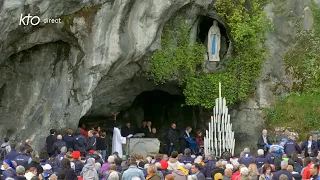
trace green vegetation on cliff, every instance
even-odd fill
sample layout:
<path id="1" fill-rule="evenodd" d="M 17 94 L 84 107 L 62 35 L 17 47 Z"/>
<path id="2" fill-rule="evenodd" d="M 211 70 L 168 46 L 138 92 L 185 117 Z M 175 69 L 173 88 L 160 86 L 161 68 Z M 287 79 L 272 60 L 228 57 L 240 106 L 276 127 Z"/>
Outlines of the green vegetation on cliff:
<path id="1" fill-rule="evenodd" d="M 164 83 L 171 79 L 178 78 L 180 81 L 182 83 L 194 76 L 198 70 L 203 68 L 204 57 L 203 54 L 205 51 L 205 47 L 201 44 L 197 43 L 191 44 L 189 33 L 190 33 L 191 25 L 179 22 L 174 21 L 169 24 L 165 25 L 162 35 L 162 39 L 161 46 L 162 44 L 162 49 L 154 53 L 151 59 L 150 64 L 150 73 L 156 84 L 160 83 Z M 171 24 L 179 23 L 179 26 L 172 28 Z"/>
<path id="2" fill-rule="evenodd" d="M 294 76 L 296 80 L 292 89 L 291 90 L 291 94 L 281 100 L 272 108 L 267 111 L 267 122 L 272 127 L 288 127 L 292 130 L 296 131 L 299 135 L 300 140 L 303 140 L 310 131 L 320 129 L 320 54 L 320 9 L 313 0 L 310 5 L 313 15 L 314 22 L 313 27 L 313 31 L 306 31 L 302 30 L 302 26 L 300 23 L 300 28 L 296 38 L 295 44 L 285 53 L 285 64 L 288 72 Z"/>
<path id="3" fill-rule="evenodd" d="M 300 94 L 292 94 L 286 97 L 281 100 L 272 108 L 267 111 L 267 117 L 268 119 L 267 123 L 272 127 L 286 127 L 299 133 L 299 139 L 301 140 L 305 139 L 307 134 L 311 131 L 320 129 L 320 94 L 310 93 Z"/>
<path id="4" fill-rule="evenodd" d="M 296 39 L 297 39 L 295 45 L 286 53 L 285 58 L 285 62 L 288 72 L 292 73 L 297 80 L 294 85 L 293 91 L 300 92 L 320 92 L 320 9 L 313 1 L 310 5 L 313 13 L 314 25 L 314 31 L 308 31 L 300 30 Z"/>
<path id="5" fill-rule="evenodd" d="M 232 43 L 233 50 L 231 58 L 227 59 L 228 63 L 223 70 L 210 74 L 204 73 L 201 69 L 204 60 L 203 56 L 204 48 L 200 44 L 191 45 L 188 36 L 190 28 L 185 28 L 188 26 L 180 26 L 179 30 L 170 28 L 171 26 L 165 26 L 162 36 L 162 49 L 156 52 L 152 57 L 150 63 L 151 66 L 150 70 L 152 77 L 156 83 L 164 83 L 168 80 L 177 77 L 184 85 L 184 94 L 186 98 L 186 104 L 191 105 L 200 105 L 208 108 L 215 106 L 215 100 L 218 96 L 218 82 L 222 82 L 222 86 L 223 96 L 227 98 L 228 104 L 232 104 L 240 100 L 246 99 L 250 93 L 254 92 L 253 85 L 254 81 L 260 74 L 261 66 L 263 61 L 267 55 L 267 49 L 264 44 L 266 32 L 271 26 L 263 9 L 267 1 L 261 0 L 254 0 L 248 1 L 242 0 L 238 1 L 218 0 L 216 3 L 217 12 L 226 24 Z M 176 37 L 183 37 L 181 43 L 177 44 Z"/>

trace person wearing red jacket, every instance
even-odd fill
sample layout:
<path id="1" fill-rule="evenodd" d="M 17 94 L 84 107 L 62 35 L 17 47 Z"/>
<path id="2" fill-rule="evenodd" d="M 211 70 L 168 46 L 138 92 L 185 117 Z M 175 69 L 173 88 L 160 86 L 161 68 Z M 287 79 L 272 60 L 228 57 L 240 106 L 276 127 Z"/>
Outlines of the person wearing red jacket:
<path id="1" fill-rule="evenodd" d="M 310 169 L 311 165 L 316 164 L 317 163 L 317 159 L 316 158 L 312 158 L 311 161 L 312 162 L 308 164 L 307 167 L 304 168 L 302 175 L 302 179 L 310 179 L 312 175 L 311 176 Z"/>
<path id="2" fill-rule="evenodd" d="M 201 130 L 199 130 L 199 132 L 198 130 L 195 138 L 195 142 L 196 141 L 199 147 L 204 146 L 204 137 Z"/>
<path id="3" fill-rule="evenodd" d="M 81 134 L 86 137 L 88 137 L 88 133 L 85 129 L 85 125 L 83 124 L 82 123 L 81 130 Z"/>

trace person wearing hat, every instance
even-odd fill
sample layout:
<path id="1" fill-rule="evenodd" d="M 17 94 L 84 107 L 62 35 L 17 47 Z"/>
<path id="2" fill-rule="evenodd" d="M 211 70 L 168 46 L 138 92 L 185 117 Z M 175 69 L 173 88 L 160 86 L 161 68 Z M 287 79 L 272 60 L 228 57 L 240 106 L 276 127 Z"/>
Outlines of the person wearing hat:
<path id="1" fill-rule="evenodd" d="M 3 161 L 3 168 L 5 171 L 3 173 L 3 179 L 10 178 L 15 178 L 16 176 L 16 172 L 15 170 L 16 168 L 12 162 L 13 161 L 11 161 L 7 159 Z"/>
<path id="2" fill-rule="evenodd" d="M 169 165 L 167 161 L 166 160 L 162 160 L 159 162 L 161 165 L 161 170 L 160 170 L 162 173 L 164 177 L 168 174 L 171 174 L 171 172 L 167 169 Z"/>
<path id="3" fill-rule="evenodd" d="M 86 180 L 86 179 L 95 180 L 99 180 L 98 172 L 97 171 L 95 167 L 95 159 L 93 158 L 89 158 L 84 166 L 81 173 L 80 174 L 81 177 Z"/>
<path id="4" fill-rule="evenodd" d="M 197 163 L 194 163 L 191 168 L 191 172 L 194 176 L 195 174 L 198 180 L 203 180 L 207 179 L 205 177 L 200 171 L 202 169 L 202 165 Z"/>
<path id="5" fill-rule="evenodd" d="M 220 173 L 216 173 L 214 176 L 214 180 L 223 180 L 223 175 Z"/>
<path id="6" fill-rule="evenodd" d="M 84 166 L 84 164 L 81 160 L 81 152 L 79 151 L 74 151 L 72 154 L 72 156 L 75 168 L 75 171 L 78 176 L 80 176 L 80 174 Z"/>
<path id="7" fill-rule="evenodd" d="M 43 180 L 44 179 L 55 179 L 57 178 L 55 174 L 54 174 L 52 170 L 52 166 L 49 164 L 47 164 L 43 166 L 43 173 L 41 175 Z"/>

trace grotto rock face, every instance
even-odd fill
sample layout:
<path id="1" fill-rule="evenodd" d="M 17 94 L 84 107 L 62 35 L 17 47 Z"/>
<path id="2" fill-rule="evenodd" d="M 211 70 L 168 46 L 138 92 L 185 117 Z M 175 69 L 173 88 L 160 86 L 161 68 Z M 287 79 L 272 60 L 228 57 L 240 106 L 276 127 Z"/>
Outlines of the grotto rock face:
<path id="1" fill-rule="evenodd" d="M 290 89 L 295 81 L 293 77 L 287 73 L 284 63 L 284 56 L 287 50 L 294 44 L 296 35 L 298 28 L 303 28 L 303 20 L 304 10 L 310 1 L 287 0 L 280 3 L 270 4 L 264 8 L 274 26 L 274 31 L 269 33 L 268 34 L 266 43 L 270 51 L 270 55 L 263 65 L 262 73 L 261 77 L 257 80 L 255 93 L 245 102 L 243 102 L 236 108 L 231 111 L 231 116 L 233 116 L 233 126 L 238 128 L 235 131 L 237 144 L 236 148 L 236 152 L 241 152 L 246 147 L 251 147 L 255 150 L 257 148 L 256 144 L 259 136 L 264 128 L 266 128 L 264 109 L 270 107 L 275 104 L 277 97 L 284 97 L 287 93 L 287 89 Z"/>
<path id="2" fill-rule="evenodd" d="M 111 108 L 103 110 L 105 114 L 111 114 L 111 112 L 129 104 L 133 101 L 133 97 L 145 90 L 151 90 L 155 88 L 144 77 L 141 83 L 134 83 L 140 79 L 139 75 L 143 70 L 143 65 L 138 64 L 149 56 L 160 46 L 160 37 L 164 23 L 171 18 L 173 14 L 188 4 L 198 9 L 207 7 L 212 1 L 208 0 L 198 0 L 194 1 L 188 0 L 147 0 L 58 0 L 54 1 L 40 0 L 5 0 L 0 3 L 0 53 L 0 125 L 1 139 L 6 136 L 19 141 L 29 138 L 33 141 L 35 147 L 39 148 L 43 142 L 38 140 L 45 138 L 50 128 L 62 129 L 68 127 L 74 128 L 78 125 L 79 119 L 91 109 L 93 100 L 96 104 L 91 111 L 102 109 L 104 105 L 109 103 Z M 19 19 L 21 14 L 38 15 L 41 19 L 48 18 L 62 18 L 62 24 L 42 24 L 35 26 L 19 26 Z M 164 88 L 172 93 L 179 93 L 176 88 L 169 89 L 164 86 L 159 88 Z M 130 98 L 126 99 L 126 89 L 130 93 Z M 106 98 L 106 103 L 98 103 L 102 98 Z M 130 82 L 136 84 L 131 90 Z"/>

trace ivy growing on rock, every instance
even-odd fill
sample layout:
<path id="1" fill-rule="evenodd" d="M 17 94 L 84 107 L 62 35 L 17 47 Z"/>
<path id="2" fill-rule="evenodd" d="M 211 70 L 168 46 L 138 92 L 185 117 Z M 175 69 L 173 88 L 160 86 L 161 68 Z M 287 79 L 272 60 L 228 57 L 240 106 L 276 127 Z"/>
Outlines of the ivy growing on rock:
<path id="1" fill-rule="evenodd" d="M 177 29 L 171 29 L 170 26 L 166 26 L 162 35 L 162 49 L 156 52 L 152 57 L 150 63 L 150 67 L 151 77 L 158 83 L 163 83 L 170 79 L 178 78 L 184 84 L 184 93 L 187 105 L 200 105 L 209 108 L 215 106 L 215 99 L 218 95 L 218 82 L 222 82 L 223 96 L 227 98 L 228 104 L 233 104 L 238 101 L 246 99 L 250 93 L 254 91 L 253 87 L 255 79 L 259 77 L 263 60 L 267 57 L 268 50 L 264 45 L 267 30 L 269 30 L 271 26 L 263 9 L 268 1 L 262 0 L 252 0 L 248 1 L 242 0 L 235 1 L 225 0 L 217 0 L 216 5 L 217 12 L 226 24 L 232 41 L 233 48 L 232 57 L 227 60 L 228 64 L 223 70 L 211 74 L 207 74 L 202 71 L 203 58 L 204 46 L 199 44 L 190 45 L 189 34 L 190 26 L 182 25 Z"/>
<path id="2" fill-rule="evenodd" d="M 262 0 L 254 0 L 248 1 L 242 0 L 238 1 L 218 0 L 216 5 L 218 13 L 227 25 L 230 31 L 233 47 L 233 56 L 228 60 L 229 62 L 223 71 L 207 75 L 199 76 L 189 79 L 183 94 L 186 96 L 187 104 L 194 105 L 199 104 L 205 107 L 212 107 L 215 103 L 215 99 L 218 95 L 218 81 L 222 82 L 223 96 L 227 98 L 228 104 L 233 104 L 238 101 L 246 99 L 250 93 L 254 91 L 253 86 L 254 81 L 259 77 L 263 60 L 267 57 L 268 51 L 264 44 L 267 30 L 270 30 L 271 26 L 263 9 L 267 2 Z"/>
<path id="3" fill-rule="evenodd" d="M 313 92 L 320 93 L 320 8 L 316 5 L 314 1 L 310 5 L 312 10 L 314 21 L 314 31 L 308 31 L 300 30 L 297 36 L 296 41 L 293 47 L 289 49 L 285 55 L 285 62 L 288 72 L 292 73 L 296 79 L 300 81 L 296 81 L 292 90 L 295 92 Z"/>
<path id="4" fill-rule="evenodd" d="M 267 123 L 271 128 L 280 127 L 285 127 L 292 131 L 298 132 L 299 136 L 299 140 L 304 140 L 307 134 L 314 130 L 318 130 L 320 127 L 320 120 L 319 122 L 320 114 L 320 94 L 314 93 L 306 93 L 302 94 L 291 94 L 286 97 L 282 99 L 272 108 L 267 110 Z"/>
<path id="5" fill-rule="evenodd" d="M 151 78 L 152 77 L 157 85 L 159 83 L 164 83 L 170 80 L 178 78 L 180 81 L 182 83 L 194 76 L 198 70 L 202 70 L 203 68 L 204 57 L 203 54 L 205 51 L 205 47 L 201 44 L 198 43 L 192 44 L 190 38 L 189 34 L 191 29 L 191 25 L 185 23 L 180 21 L 174 21 L 165 25 L 162 35 L 161 39 L 162 39 L 161 43 L 162 49 L 154 53 L 149 64 Z M 178 27 L 172 28 L 174 23 L 179 23 Z"/>

